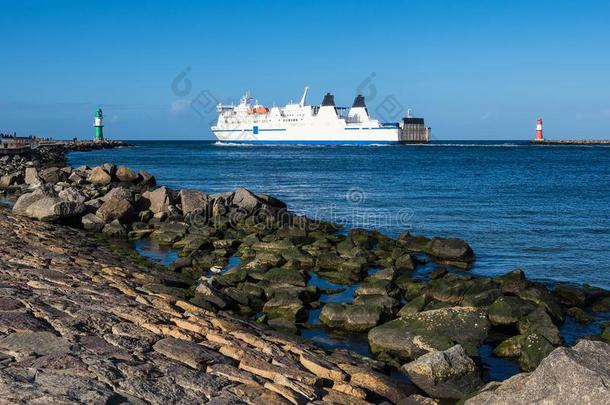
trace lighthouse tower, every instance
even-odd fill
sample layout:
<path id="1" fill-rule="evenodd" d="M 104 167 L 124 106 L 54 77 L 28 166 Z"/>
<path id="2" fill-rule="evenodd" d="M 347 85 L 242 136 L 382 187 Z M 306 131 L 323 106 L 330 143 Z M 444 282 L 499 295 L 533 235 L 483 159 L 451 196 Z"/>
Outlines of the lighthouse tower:
<path id="1" fill-rule="evenodd" d="M 97 142 L 103 142 L 104 140 L 103 129 L 103 117 L 102 110 L 98 109 L 95 114 L 94 119 L 94 124 L 95 130 L 94 141 Z"/>
<path id="2" fill-rule="evenodd" d="M 542 118 L 538 117 L 537 119 L 536 130 L 536 135 L 535 140 L 538 141 L 543 141 L 544 139 L 543 135 L 542 122 Z"/>

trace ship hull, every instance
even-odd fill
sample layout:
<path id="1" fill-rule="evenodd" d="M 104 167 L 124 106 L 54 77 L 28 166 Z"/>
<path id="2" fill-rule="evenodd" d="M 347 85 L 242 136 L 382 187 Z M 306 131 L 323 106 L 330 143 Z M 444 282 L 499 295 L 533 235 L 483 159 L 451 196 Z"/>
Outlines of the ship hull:
<path id="1" fill-rule="evenodd" d="M 213 129 L 213 133 L 220 142 L 229 143 L 256 144 L 264 144 L 268 145 L 277 144 L 318 144 L 322 145 L 343 144 L 356 144 L 360 145 L 373 144 L 397 144 L 401 143 L 400 132 L 397 128 L 385 128 L 363 129 L 359 128 L 339 129 L 332 131 L 325 130 L 314 131 L 303 128 L 294 129 L 286 128 L 275 128 L 271 129 L 260 129 L 257 131 L 250 129 L 229 130 L 219 129 Z"/>

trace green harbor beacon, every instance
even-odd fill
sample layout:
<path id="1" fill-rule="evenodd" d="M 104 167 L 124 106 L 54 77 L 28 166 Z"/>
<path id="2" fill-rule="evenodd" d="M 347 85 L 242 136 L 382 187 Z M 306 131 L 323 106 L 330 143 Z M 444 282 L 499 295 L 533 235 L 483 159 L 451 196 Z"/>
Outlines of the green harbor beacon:
<path id="1" fill-rule="evenodd" d="M 99 108 L 96 112 L 94 118 L 94 124 L 95 130 L 94 141 L 97 142 L 103 142 L 104 140 L 103 129 L 103 114 L 101 108 Z"/>

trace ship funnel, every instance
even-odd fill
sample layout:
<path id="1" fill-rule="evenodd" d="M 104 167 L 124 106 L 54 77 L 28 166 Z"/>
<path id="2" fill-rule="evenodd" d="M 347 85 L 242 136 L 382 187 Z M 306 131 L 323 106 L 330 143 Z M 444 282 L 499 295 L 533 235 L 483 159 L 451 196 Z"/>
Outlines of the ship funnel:
<path id="1" fill-rule="evenodd" d="M 358 107 L 362 107 L 366 108 L 365 101 L 365 97 L 360 94 L 356 96 L 353 103 L 352 108 Z"/>
<path id="2" fill-rule="evenodd" d="M 324 98 L 322 102 L 322 106 L 335 106 L 334 97 L 331 93 L 327 93 L 324 97 Z"/>

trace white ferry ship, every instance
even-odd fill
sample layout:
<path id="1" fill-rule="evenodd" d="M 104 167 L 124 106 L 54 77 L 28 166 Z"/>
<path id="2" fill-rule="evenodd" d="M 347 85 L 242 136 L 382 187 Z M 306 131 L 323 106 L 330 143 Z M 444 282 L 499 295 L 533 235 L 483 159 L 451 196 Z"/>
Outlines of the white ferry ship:
<path id="1" fill-rule="evenodd" d="M 241 98 L 239 105 L 218 105 L 217 110 L 219 114 L 217 123 L 210 128 L 218 140 L 224 143 L 282 144 L 378 144 L 401 143 L 427 143 L 430 136 L 430 129 L 425 127 L 423 118 L 404 117 L 400 123 L 382 123 L 375 119 L 371 118 L 363 96 L 357 95 L 350 109 L 335 106 L 334 97 L 330 92 L 326 94 L 320 106 L 307 105 L 308 86 L 306 87 L 300 102 L 296 104 L 289 104 L 283 107 L 268 107 L 252 102 L 253 98 L 248 93 Z"/>

